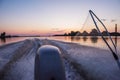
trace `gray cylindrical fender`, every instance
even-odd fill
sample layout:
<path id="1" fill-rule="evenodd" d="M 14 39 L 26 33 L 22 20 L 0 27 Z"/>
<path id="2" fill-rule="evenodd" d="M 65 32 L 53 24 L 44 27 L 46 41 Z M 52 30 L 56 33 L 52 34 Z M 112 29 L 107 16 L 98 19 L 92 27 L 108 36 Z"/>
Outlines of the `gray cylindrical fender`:
<path id="1" fill-rule="evenodd" d="M 57 47 L 49 45 L 45 45 L 41 47 L 40 47 L 37 52 L 35 59 L 35 71 L 34 76 L 35 80 L 66 80 L 65 77 L 65 72 L 62 61 L 60 56 L 61 52 L 60 51 Z"/>

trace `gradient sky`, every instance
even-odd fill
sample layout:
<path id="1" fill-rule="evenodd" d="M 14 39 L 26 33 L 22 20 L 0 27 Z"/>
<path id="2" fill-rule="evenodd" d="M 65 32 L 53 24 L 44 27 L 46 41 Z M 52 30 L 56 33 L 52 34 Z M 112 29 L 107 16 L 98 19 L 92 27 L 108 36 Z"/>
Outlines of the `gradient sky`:
<path id="1" fill-rule="evenodd" d="M 80 30 L 84 23 L 90 9 L 94 11 L 99 18 L 104 19 L 109 22 L 114 19 L 115 21 L 111 23 L 115 24 L 116 22 L 118 25 L 118 30 L 120 33 L 120 0 L 0 0 L 0 33 L 4 31 L 9 34 L 47 34 L 58 33 L 62 33 L 67 32 L 73 30 Z M 111 28 L 111 26 L 109 27 L 112 30 L 110 31 L 114 30 L 113 24 Z"/>

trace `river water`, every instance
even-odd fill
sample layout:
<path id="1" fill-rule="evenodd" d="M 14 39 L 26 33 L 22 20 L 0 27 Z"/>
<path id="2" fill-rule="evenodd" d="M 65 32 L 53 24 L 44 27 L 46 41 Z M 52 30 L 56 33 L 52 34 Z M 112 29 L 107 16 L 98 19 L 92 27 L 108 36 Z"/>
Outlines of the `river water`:
<path id="1" fill-rule="evenodd" d="M 101 37 L 93 38 L 89 36 L 87 37 L 81 37 L 83 36 L 78 37 L 74 37 L 66 36 L 67 37 L 63 36 L 58 36 L 54 37 L 18 37 L 12 38 L 0 39 L 0 46 L 10 43 L 19 41 L 27 39 L 39 38 L 40 39 L 50 39 L 62 41 L 76 43 L 82 45 L 95 47 L 105 49 L 109 49 Z M 120 35 L 118 38 L 117 36 L 116 43 L 118 54 L 120 54 Z M 110 44 L 113 49 L 114 50 L 113 44 L 112 46 L 111 43 L 110 39 L 106 37 L 107 42 Z M 115 43 L 115 37 L 112 37 L 112 38 Z"/>

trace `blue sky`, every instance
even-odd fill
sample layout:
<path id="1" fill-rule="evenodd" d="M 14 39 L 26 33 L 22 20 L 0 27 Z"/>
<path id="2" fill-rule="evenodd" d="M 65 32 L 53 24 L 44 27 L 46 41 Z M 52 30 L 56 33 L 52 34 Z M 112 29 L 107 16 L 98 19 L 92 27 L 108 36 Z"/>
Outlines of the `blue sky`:
<path id="1" fill-rule="evenodd" d="M 12 34 L 44 34 L 61 33 L 67 32 L 73 30 L 78 30 L 82 27 L 90 9 L 94 11 L 100 18 L 103 18 L 109 20 L 115 19 L 118 26 L 119 31 L 120 31 L 120 27 L 119 29 L 120 23 L 119 25 L 120 19 L 120 0 L 0 0 L 0 32 L 6 31 L 7 33 Z"/>

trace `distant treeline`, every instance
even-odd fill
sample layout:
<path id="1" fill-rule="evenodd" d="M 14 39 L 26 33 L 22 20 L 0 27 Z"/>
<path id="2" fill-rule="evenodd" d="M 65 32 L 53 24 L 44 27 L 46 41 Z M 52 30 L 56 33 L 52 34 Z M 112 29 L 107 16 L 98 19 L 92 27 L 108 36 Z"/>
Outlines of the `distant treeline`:
<path id="1" fill-rule="evenodd" d="M 83 31 L 82 33 L 79 31 L 72 31 L 69 33 L 67 33 L 55 35 L 53 36 L 100 36 L 100 35 L 96 29 L 92 29 L 90 33 L 86 32 L 88 31 Z M 108 33 L 112 36 L 120 36 L 120 33 L 113 32 L 109 33 L 111 32 Z M 103 31 L 102 34 L 104 36 L 108 36 L 107 32 L 105 31 Z"/>
<path id="2" fill-rule="evenodd" d="M 40 35 L 24 35 L 22 36 L 18 35 L 20 36 L 16 35 L 7 35 L 6 32 L 2 32 L 0 35 L 0 37 L 1 39 L 14 37 L 40 37 Z"/>
<path id="3" fill-rule="evenodd" d="M 6 32 L 2 32 L 0 35 L 0 38 L 9 38 L 14 37 L 18 37 L 20 36 L 12 35 L 6 35 Z"/>

